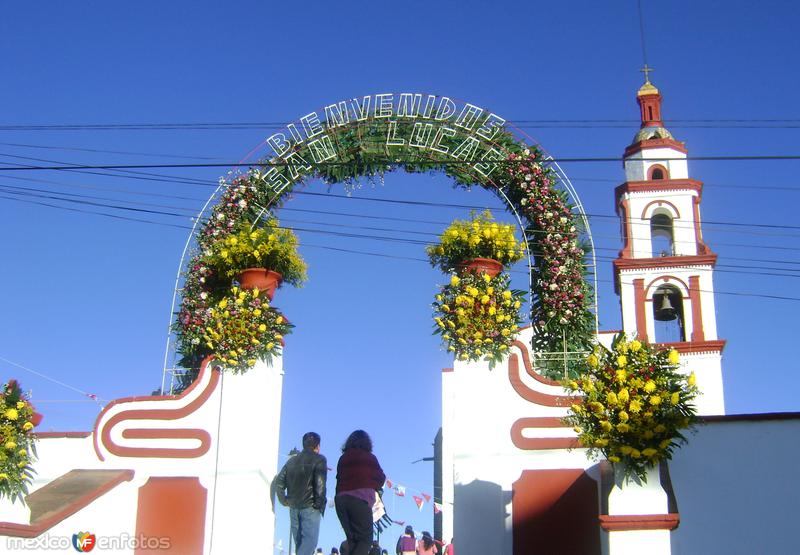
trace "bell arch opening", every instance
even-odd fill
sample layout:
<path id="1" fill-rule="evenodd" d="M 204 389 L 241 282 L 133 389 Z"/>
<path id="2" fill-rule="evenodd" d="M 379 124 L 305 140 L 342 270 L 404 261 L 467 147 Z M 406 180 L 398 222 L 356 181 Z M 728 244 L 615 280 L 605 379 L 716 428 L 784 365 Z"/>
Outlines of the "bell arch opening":
<path id="1" fill-rule="evenodd" d="M 346 189 L 361 179 L 381 179 L 384 174 L 400 170 L 410 173 L 437 173 L 449 177 L 455 188 L 480 187 L 494 193 L 518 224 L 527 250 L 530 297 L 529 319 L 535 331 L 532 348 L 538 371 L 564 377 L 573 362 L 591 346 L 597 327 L 594 251 L 588 222 L 577 194 L 561 168 L 537 145 L 517 136 L 502 117 L 476 105 L 444 96 L 416 93 L 384 93 L 339 101 L 305 115 L 263 141 L 266 153 L 228 174 L 206 203 L 185 246 L 176 285 L 171 314 L 176 314 L 164 361 L 163 391 L 174 375 L 181 373 L 169 362 L 171 353 L 191 381 L 191 371 L 207 353 L 198 337 L 203 324 L 202 314 L 218 300 L 203 278 L 203 252 L 210 242 L 240 225 L 256 226 L 267 216 L 279 210 L 297 187 L 318 179 L 329 186 L 342 185 Z"/>

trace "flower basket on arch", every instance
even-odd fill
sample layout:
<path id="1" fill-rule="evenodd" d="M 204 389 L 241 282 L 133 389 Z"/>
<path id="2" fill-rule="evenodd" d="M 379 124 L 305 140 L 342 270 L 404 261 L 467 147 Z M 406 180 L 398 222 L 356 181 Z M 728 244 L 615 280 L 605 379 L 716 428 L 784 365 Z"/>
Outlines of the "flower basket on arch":
<path id="1" fill-rule="evenodd" d="M 522 259 L 525 254 L 525 247 L 514 237 L 514 225 L 495 222 L 490 211 L 487 210 L 477 215 L 473 213 L 470 220 L 456 220 L 441 234 L 439 244 L 429 245 L 426 249 L 431 265 L 446 273 L 454 271 L 464 272 L 489 273 L 492 278 L 499 274 L 505 266 L 512 264 Z"/>
<path id="2" fill-rule="evenodd" d="M 207 254 L 207 263 L 219 278 L 237 280 L 242 287 L 248 289 L 257 288 L 261 291 L 266 291 L 270 298 L 283 281 L 299 288 L 307 278 L 307 266 L 297 251 L 298 239 L 292 230 L 280 227 L 278 220 L 274 216 L 270 216 L 256 227 L 245 223 L 236 231 L 217 240 L 212 243 Z"/>

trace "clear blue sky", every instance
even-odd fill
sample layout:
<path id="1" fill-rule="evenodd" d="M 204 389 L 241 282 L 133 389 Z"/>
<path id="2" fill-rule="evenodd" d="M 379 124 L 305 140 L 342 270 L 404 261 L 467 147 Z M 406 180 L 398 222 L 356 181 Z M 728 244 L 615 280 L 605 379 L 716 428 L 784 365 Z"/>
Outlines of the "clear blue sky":
<path id="1" fill-rule="evenodd" d="M 220 2 L 166 2 L 5 3 L 0 18 L 0 164 L 74 164 L 236 162 L 272 132 L 264 128 L 120 130 L 11 130 L 7 126 L 172 123 L 288 122 L 334 101 L 365 94 L 409 91 L 445 94 L 481 105 L 510 120 L 539 122 L 523 129 L 555 157 L 620 157 L 639 126 L 635 93 L 641 82 L 642 51 L 635 2 L 430 3 Z M 432 464 L 410 462 L 432 454 L 431 442 L 440 424 L 440 369 L 451 364 L 431 332 L 429 303 L 443 277 L 424 262 L 423 246 L 453 218 L 466 216 L 470 210 L 440 205 L 499 206 L 486 191 L 454 191 L 445 177 L 389 174 L 383 184 L 367 184 L 347 199 L 337 187 L 327 196 L 297 195 L 279 215 L 285 224 L 307 229 L 399 237 L 412 242 L 391 242 L 300 231 L 311 279 L 302 290 L 279 290 L 277 304 L 298 327 L 287 342 L 280 451 L 286 454 L 306 430 L 318 430 L 332 467 L 347 433 L 362 426 L 373 434 L 376 453 L 390 478 L 414 490 L 432 493 Z M 225 168 L 145 170 L 171 179 L 114 172 L 3 172 L 0 176 L 0 234 L 3 301 L 0 316 L 0 356 L 105 399 L 148 393 L 160 385 L 173 285 L 187 231 L 183 228 L 211 194 L 211 185 L 173 182 L 175 178 L 214 182 Z M 664 95 L 663 114 L 671 131 L 696 156 L 800 155 L 796 23 L 800 10 L 794 2 L 644 2 L 647 54 L 653 81 Z M 795 411 L 800 384 L 793 326 L 798 311 L 800 163 L 796 161 L 690 161 L 690 175 L 705 182 L 702 208 L 706 241 L 719 256 L 717 313 L 720 337 L 728 340 L 723 362 L 728 413 Z M 564 163 L 589 213 L 599 257 L 601 328 L 620 328 L 619 302 L 613 291 L 611 261 L 620 244 L 612 189 L 623 181 L 622 163 Z M 18 377 L 45 413 L 44 430 L 87 430 L 100 409 L 81 394 L 0 362 L 0 378 Z M 410 500 L 388 500 L 390 514 L 421 529 L 433 529 L 431 508 L 419 512 Z M 343 536 L 332 511 L 324 520 L 321 544 L 326 551 Z M 39 197 L 32 194 L 176 213 L 184 216 L 142 213 Z M 395 256 L 391 258 L 331 251 L 326 246 Z M 101 216 L 99 212 L 165 224 L 135 222 Z M 286 538 L 285 511 L 278 520 L 278 538 Z M 322 183 L 312 182 L 304 191 L 327 192 Z M 311 213 L 304 210 L 346 213 L 350 216 Z M 792 297 L 796 300 L 776 300 L 754 295 Z"/>

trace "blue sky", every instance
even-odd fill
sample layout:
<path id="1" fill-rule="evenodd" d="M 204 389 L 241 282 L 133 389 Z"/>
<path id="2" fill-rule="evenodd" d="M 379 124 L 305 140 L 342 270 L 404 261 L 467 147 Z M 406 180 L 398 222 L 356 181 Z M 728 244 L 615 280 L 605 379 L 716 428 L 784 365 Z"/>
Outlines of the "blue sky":
<path id="1" fill-rule="evenodd" d="M 97 2 L 5 5 L 0 20 L 0 164 L 147 164 L 239 161 L 273 131 L 255 126 L 217 126 L 213 129 L 30 129 L 52 125 L 288 122 L 334 101 L 378 92 L 427 92 L 467 100 L 515 122 L 555 158 L 620 157 L 639 126 L 635 93 L 643 79 L 636 1 L 496 4 L 485 2 L 322 3 L 324 2 Z M 280 289 L 276 302 L 297 327 L 287 342 L 280 452 L 287 453 L 310 428 L 323 435 L 323 451 L 334 464 L 340 444 L 355 427 L 369 430 L 387 475 L 410 489 L 432 493 L 432 466 L 412 461 L 432 454 L 431 442 L 439 425 L 440 370 L 451 363 L 431 334 L 430 301 L 443 277 L 424 262 L 423 246 L 454 218 L 467 216 L 470 207 L 500 206 L 490 193 L 455 191 L 444 176 L 392 174 L 381 183 L 365 183 L 348 198 L 341 189 L 312 181 L 304 191 L 329 195 L 298 194 L 278 215 L 285 224 L 307 229 L 404 238 L 404 243 L 300 231 L 311 279 L 303 289 Z M 4 297 L 0 319 L 0 356 L 104 399 L 147 393 L 159 387 L 174 281 L 191 216 L 199 210 L 226 168 L 142 169 L 167 178 L 117 172 L 19 171 L 0 174 L 0 238 Z M 800 9 L 792 2 L 644 2 L 647 57 L 664 98 L 663 115 L 671 131 L 696 156 L 798 155 L 797 54 L 800 44 L 794 25 Z M 690 175 L 705 182 L 702 209 L 706 242 L 719 256 L 716 284 L 719 336 L 728 340 L 723 363 L 728 413 L 797 411 L 798 376 L 792 323 L 798 310 L 798 161 L 727 161 L 690 161 Z M 610 260 L 621 246 L 612 190 L 623 181 L 622 163 L 563 163 L 586 207 L 598 249 L 601 329 L 617 329 L 621 325 Z M 44 430 L 89 430 L 100 407 L 75 391 L 0 361 L 0 378 L 18 377 L 45 413 Z M 419 512 L 410 500 L 388 500 L 390 515 L 424 529 L 433 528 L 430 507 Z M 321 544 L 326 551 L 343 536 L 332 512 L 324 520 Z M 181 214 L 172 216 L 73 203 L 32 194 Z M 157 223 L 110 219 L 99 212 Z M 277 539 L 286 528 L 284 513 L 279 518 Z M 330 247 L 384 255 L 346 254 Z"/>

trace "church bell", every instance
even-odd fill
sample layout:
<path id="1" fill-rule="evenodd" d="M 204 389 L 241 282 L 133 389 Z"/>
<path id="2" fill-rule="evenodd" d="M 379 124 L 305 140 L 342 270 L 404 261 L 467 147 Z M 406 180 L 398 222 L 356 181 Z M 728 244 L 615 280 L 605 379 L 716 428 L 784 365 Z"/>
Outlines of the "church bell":
<path id="1" fill-rule="evenodd" d="M 677 312 L 670 300 L 670 296 L 668 292 L 661 292 L 661 303 L 654 315 L 655 319 L 659 321 L 671 321 L 677 318 Z"/>

